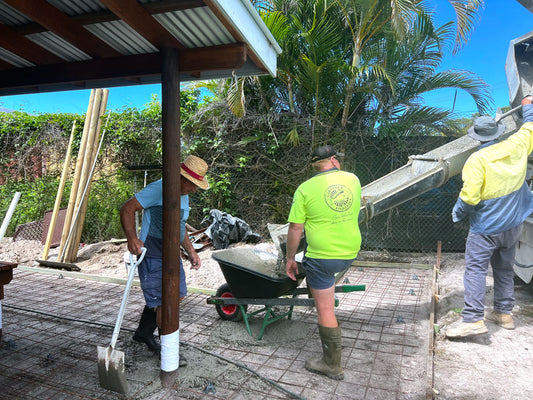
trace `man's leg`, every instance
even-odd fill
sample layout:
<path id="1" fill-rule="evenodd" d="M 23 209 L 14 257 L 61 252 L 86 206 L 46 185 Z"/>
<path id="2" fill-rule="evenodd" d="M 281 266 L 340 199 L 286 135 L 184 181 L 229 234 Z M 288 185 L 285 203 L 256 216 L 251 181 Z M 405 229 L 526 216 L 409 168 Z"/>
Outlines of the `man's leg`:
<path id="1" fill-rule="evenodd" d="M 334 310 L 335 302 L 335 286 L 331 287 L 326 289 L 316 289 L 310 288 L 313 299 L 314 297 L 318 316 L 318 324 L 325 327 L 329 327 L 333 328 L 339 326 L 335 314 Z"/>
<path id="2" fill-rule="evenodd" d="M 469 233 L 466 245 L 465 257 L 464 292 L 465 305 L 462 314 L 464 322 L 469 323 L 480 321 L 484 319 L 484 309 L 486 290 L 486 280 L 490 259 L 495 249 L 495 244 L 491 237 L 487 236 Z"/>
<path id="3" fill-rule="evenodd" d="M 522 224 L 499 235 L 500 247 L 496 250 L 491 259 L 494 281 L 494 312 L 489 313 L 486 318 L 506 329 L 514 329 L 515 327 L 512 315 L 512 310 L 515 304 L 514 291 L 514 272 L 513 267 L 516 248 L 522 229 Z"/>
<path id="4" fill-rule="evenodd" d="M 160 304 L 161 296 L 161 259 L 145 258 L 138 267 L 138 273 L 140 280 L 141 286 L 146 303 L 141 316 L 138 327 L 132 338 L 136 341 L 145 343 L 150 350 L 159 353 L 161 349 L 160 345 L 154 336 L 154 332 L 157 327 L 156 308 Z"/>
<path id="5" fill-rule="evenodd" d="M 159 343 L 155 340 L 154 333 L 157 326 L 156 319 L 156 313 L 154 309 L 149 307 L 145 304 L 140 320 L 138 327 L 133 336 L 133 339 L 138 342 L 145 343 L 149 349 L 157 353 L 161 352 L 161 347 Z"/>
<path id="6" fill-rule="evenodd" d="M 498 313 L 507 314 L 511 313 L 515 303 L 514 294 L 514 272 L 513 267 L 517 244 L 522 230 L 522 225 L 502 233 L 500 238 L 501 242 L 500 247 L 493 255 L 491 259 L 491 263 L 493 271 L 494 281 L 494 311 Z"/>
<path id="7" fill-rule="evenodd" d="M 312 372 L 323 374 L 333 379 L 341 380 L 345 377 L 341 365 L 341 328 L 337 321 L 334 311 L 334 293 L 335 287 L 333 286 L 326 289 L 316 289 L 310 288 L 313 299 L 314 297 L 318 316 L 318 325 L 322 346 L 323 354 L 322 358 L 308 360 L 305 365 L 306 369 Z"/>
<path id="8" fill-rule="evenodd" d="M 490 258 L 495 248 L 495 244 L 492 237 L 469 233 L 466 245 L 465 257 L 464 290 L 464 300 L 465 304 L 462 313 L 463 320 L 449 328 L 445 332 L 447 338 L 459 338 L 488 333 L 488 330 L 484 323 L 484 307 L 486 287 L 486 279 Z"/>

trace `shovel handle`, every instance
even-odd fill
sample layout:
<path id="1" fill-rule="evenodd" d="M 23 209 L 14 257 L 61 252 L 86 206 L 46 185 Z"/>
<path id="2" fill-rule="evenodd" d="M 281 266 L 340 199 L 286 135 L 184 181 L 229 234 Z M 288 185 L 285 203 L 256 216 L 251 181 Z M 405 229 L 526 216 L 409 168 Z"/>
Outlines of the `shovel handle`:
<path id="1" fill-rule="evenodd" d="M 121 304 L 118 315 L 111 340 L 111 348 L 115 349 L 114 348 L 116 344 L 123 319 L 129 293 L 134 276 L 135 271 L 137 267 L 142 261 L 146 253 L 146 249 L 143 246 L 141 254 L 138 260 L 134 264 L 133 256 L 130 252 L 130 264 L 131 264 L 125 289 Z"/>

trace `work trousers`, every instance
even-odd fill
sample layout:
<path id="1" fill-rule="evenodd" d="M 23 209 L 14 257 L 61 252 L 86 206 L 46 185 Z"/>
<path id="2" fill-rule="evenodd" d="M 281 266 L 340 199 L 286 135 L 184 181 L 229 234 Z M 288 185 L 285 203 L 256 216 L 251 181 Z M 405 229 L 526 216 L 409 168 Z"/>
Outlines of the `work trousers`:
<path id="1" fill-rule="evenodd" d="M 513 267 L 516 248 L 522 229 L 522 224 L 514 228 L 495 235 L 481 235 L 470 232 L 467 238 L 465 256 L 466 269 L 464 274 L 465 306 L 462 312 L 463 321 L 469 323 L 484 320 L 484 312 L 486 288 L 486 279 L 490 262 L 492 267 L 494 280 L 494 310 L 499 313 L 510 314 L 515 304 L 514 293 L 514 272 Z"/>

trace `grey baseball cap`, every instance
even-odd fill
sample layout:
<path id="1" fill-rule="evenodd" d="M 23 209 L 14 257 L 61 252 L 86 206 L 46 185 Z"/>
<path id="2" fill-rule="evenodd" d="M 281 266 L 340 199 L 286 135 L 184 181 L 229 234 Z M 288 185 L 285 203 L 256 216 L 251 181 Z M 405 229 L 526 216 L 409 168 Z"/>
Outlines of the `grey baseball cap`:
<path id="1" fill-rule="evenodd" d="M 468 135 L 472 138 L 479 141 L 484 142 L 491 141 L 497 138 L 503 134 L 505 130 L 505 126 L 501 123 L 496 123 L 493 117 L 487 116 L 482 116 L 477 118 L 474 122 L 473 126 L 468 129 Z"/>
<path id="2" fill-rule="evenodd" d="M 337 152 L 333 147 L 329 145 L 324 145 L 326 146 L 317 147 L 319 148 L 315 149 L 311 156 L 311 163 L 325 159 L 334 156 L 343 157 L 344 153 Z"/>

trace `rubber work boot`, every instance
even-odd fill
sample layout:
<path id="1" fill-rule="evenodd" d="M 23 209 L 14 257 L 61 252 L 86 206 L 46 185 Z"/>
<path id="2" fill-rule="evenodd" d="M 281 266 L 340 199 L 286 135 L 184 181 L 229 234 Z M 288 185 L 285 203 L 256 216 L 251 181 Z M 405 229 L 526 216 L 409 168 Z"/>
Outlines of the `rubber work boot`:
<path id="1" fill-rule="evenodd" d="M 145 343 L 149 349 L 159 354 L 161 350 L 161 345 L 156 339 L 154 335 L 154 331 L 157 327 L 155 310 L 146 306 L 145 306 L 140 320 L 139 325 L 133 336 L 133 340 L 138 342 Z"/>
<path id="2" fill-rule="evenodd" d="M 471 336 L 484 334 L 489 331 L 485 325 L 483 320 L 478 321 L 473 323 L 461 322 L 455 326 L 447 329 L 445 333 L 446 337 L 451 338 L 458 338 L 467 337 Z"/>
<path id="3" fill-rule="evenodd" d="M 305 368 L 312 372 L 325 375 L 330 378 L 337 380 L 344 380 L 344 373 L 341 364 L 341 327 L 339 326 L 334 328 L 318 325 L 323 351 L 323 357 L 320 359 L 314 359 L 306 361 Z"/>
<path id="4" fill-rule="evenodd" d="M 486 315 L 486 319 L 490 321 L 495 323 L 505 329 L 513 330 L 515 327 L 513 319 L 512 314 L 505 314 L 499 313 L 492 311 Z"/>

